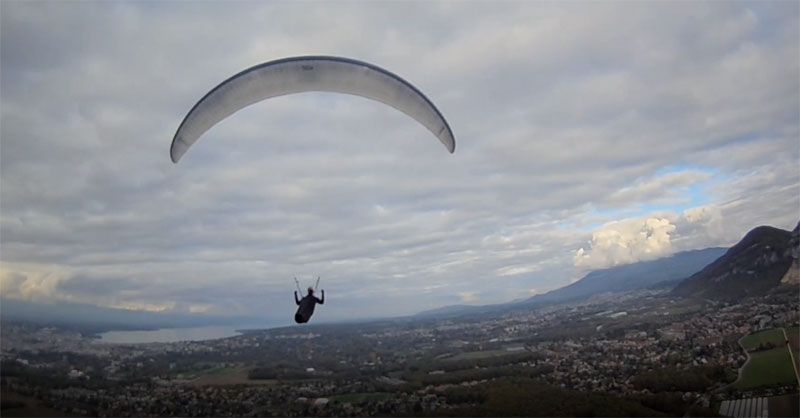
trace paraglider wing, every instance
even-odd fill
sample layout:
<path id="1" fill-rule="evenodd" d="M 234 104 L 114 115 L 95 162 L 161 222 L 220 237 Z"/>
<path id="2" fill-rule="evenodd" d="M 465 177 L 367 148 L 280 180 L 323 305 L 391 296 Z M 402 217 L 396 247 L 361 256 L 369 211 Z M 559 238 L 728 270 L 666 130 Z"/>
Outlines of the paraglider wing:
<path id="1" fill-rule="evenodd" d="M 261 64 L 240 72 L 220 84 L 204 96 L 188 113 L 179 127 L 173 139 L 170 152 L 172 161 L 177 163 L 191 145 L 216 124 L 237 111 L 252 104 L 273 97 L 309 91 L 336 92 L 355 95 L 375 100 L 396 108 L 414 119 L 433 133 L 452 154 L 455 149 L 455 139 L 447 122 L 431 101 L 415 87 L 395 74 L 371 64 L 347 58 L 318 56 L 307 56 L 282 59 Z"/>

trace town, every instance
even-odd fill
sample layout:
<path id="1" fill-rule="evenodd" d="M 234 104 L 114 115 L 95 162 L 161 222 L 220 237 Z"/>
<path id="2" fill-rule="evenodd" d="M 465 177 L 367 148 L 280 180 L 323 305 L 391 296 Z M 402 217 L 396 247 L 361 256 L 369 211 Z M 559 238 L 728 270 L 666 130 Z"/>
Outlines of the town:
<path id="1" fill-rule="evenodd" d="M 752 397 L 797 396 L 796 368 L 788 379 L 750 387 L 741 384 L 740 372 L 749 357 L 739 340 L 759 331 L 782 328 L 789 337 L 794 360 L 798 352 L 798 300 L 794 291 L 782 291 L 733 303 L 675 297 L 662 289 L 622 293 L 601 295 L 586 300 L 543 307 L 521 307 L 498 313 L 448 318 L 413 317 L 364 323 L 302 326 L 263 330 L 244 330 L 243 335 L 210 341 L 165 343 L 109 344 L 79 332 L 36 324 L 2 323 L 2 385 L 4 408 L 37 405 L 63 415 L 100 416 L 274 416 L 477 415 L 507 415 L 510 410 L 525 415 L 716 415 L 722 403 Z M 525 399 L 537 393 L 548 394 L 537 400 L 521 402 L 514 390 L 525 391 Z"/>

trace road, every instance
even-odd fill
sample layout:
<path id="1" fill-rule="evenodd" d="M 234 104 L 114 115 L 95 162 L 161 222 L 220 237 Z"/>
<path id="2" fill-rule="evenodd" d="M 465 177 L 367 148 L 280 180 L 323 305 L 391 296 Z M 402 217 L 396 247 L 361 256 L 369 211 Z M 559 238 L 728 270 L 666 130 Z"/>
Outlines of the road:
<path id="1" fill-rule="evenodd" d="M 797 369 L 800 368 L 795 358 L 794 359 L 793 351 L 790 344 L 788 337 L 785 331 L 785 328 L 781 328 L 784 336 L 785 340 L 786 347 L 789 352 L 792 362 L 793 367 L 798 384 L 798 387 L 800 387 L 800 374 Z"/>

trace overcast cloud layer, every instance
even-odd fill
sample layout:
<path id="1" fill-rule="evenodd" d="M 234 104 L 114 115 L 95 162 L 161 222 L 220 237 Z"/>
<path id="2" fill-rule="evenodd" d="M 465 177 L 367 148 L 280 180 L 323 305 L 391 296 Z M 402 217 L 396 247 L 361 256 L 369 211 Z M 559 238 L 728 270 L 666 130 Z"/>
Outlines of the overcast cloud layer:
<path id="1" fill-rule="evenodd" d="M 399 315 L 450 304 L 503 302 L 562 287 L 594 269 L 670 255 L 678 251 L 730 245 L 762 223 L 791 230 L 800 218 L 800 36 L 798 2 L 552 3 L 522 2 L 273 3 L 185 2 L 3 2 L 0 6 L 0 111 L 0 284 L 3 296 L 36 300 L 66 300 L 137 309 L 253 315 L 289 323 L 293 313 L 294 275 L 309 285 L 320 275 L 329 301 L 320 311 L 325 319 Z M 176 166 L 169 159 L 169 145 L 177 126 L 194 103 L 219 82 L 245 68 L 273 59 L 310 54 L 339 55 L 375 63 L 412 82 L 438 106 L 455 132 L 457 149 L 451 156 L 426 129 L 390 107 L 354 96 L 313 93 L 277 98 L 249 107 L 211 129 Z"/>

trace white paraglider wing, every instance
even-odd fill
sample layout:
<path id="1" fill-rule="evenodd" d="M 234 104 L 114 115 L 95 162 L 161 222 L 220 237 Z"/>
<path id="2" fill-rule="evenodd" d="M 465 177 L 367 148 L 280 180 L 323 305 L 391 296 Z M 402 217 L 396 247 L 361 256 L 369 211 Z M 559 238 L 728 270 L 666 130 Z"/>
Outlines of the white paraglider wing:
<path id="1" fill-rule="evenodd" d="M 170 152 L 172 161 L 177 163 L 192 144 L 217 123 L 241 109 L 257 102 L 273 97 L 309 91 L 336 92 L 355 95 L 378 101 L 393 107 L 414 119 L 434 134 L 452 154 L 455 149 L 455 139 L 447 122 L 431 101 L 415 87 L 395 74 L 371 64 L 347 58 L 334 57 L 310 56 L 289 58 L 264 63 L 245 70 L 226 80 L 206 94 L 188 113 L 179 127 L 173 139 Z"/>

